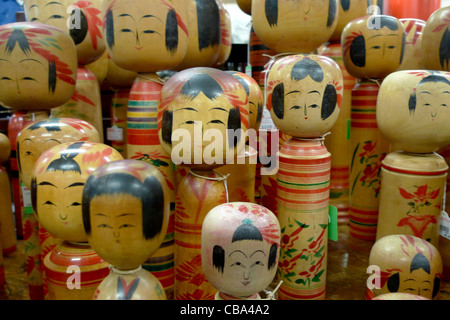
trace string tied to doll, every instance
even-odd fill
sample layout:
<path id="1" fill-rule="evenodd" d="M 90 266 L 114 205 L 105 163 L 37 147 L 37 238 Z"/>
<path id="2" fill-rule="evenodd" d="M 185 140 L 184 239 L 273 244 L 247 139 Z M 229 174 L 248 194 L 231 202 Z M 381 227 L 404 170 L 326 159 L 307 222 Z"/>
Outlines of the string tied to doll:
<path id="1" fill-rule="evenodd" d="M 266 291 L 267 295 L 267 297 L 263 300 L 276 300 L 275 297 L 276 294 L 281 285 L 282 285 L 283 281 L 281 280 L 278 284 L 273 291 L 269 292 L 271 291 Z"/>
<path id="2" fill-rule="evenodd" d="M 202 179 L 216 181 L 223 181 L 225 190 L 226 199 L 226 203 L 230 202 L 229 201 L 228 189 L 227 184 L 227 180 L 230 175 L 230 174 L 225 175 L 221 173 L 217 172 L 214 171 L 215 174 L 219 175 L 219 177 L 213 177 L 203 176 L 197 173 L 196 173 L 191 169 L 190 168 L 190 173 L 195 176 Z"/>

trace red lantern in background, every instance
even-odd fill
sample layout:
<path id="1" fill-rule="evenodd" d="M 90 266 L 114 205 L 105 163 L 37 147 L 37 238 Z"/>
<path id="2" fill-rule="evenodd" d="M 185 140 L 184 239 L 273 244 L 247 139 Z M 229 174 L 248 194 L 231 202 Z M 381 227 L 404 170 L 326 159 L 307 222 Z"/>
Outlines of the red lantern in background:
<path id="1" fill-rule="evenodd" d="M 430 16 L 434 11 L 438 10 L 441 6 L 441 0 L 412 0 L 408 1 L 400 0 L 385 0 L 384 9 L 385 10 L 384 14 L 390 15 L 395 17 L 399 19 L 408 18 L 413 18 L 422 20 L 427 21 Z"/>

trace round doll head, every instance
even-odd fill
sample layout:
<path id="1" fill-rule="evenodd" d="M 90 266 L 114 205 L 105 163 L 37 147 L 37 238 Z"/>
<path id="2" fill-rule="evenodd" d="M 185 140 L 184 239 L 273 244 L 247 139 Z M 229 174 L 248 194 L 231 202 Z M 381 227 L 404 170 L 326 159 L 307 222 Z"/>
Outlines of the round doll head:
<path id="1" fill-rule="evenodd" d="M 292 55 L 279 59 L 274 63 L 269 71 L 267 85 L 267 107 L 274 123 L 280 131 L 293 137 L 314 138 L 321 137 L 330 130 L 338 118 L 343 91 L 343 82 L 342 73 L 338 65 L 328 57 L 316 55 Z"/>
<path id="2" fill-rule="evenodd" d="M 108 60 L 107 73 L 103 85 L 107 88 L 131 88 L 138 74 L 137 72 L 126 70 L 120 67 L 108 56 Z"/>
<path id="3" fill-rule="evenodd" d="M 393 72 L 383 81 L 378 95 L 377 106 L 377 124 L 383 135 L 394 145 L 403 151 L 419 153 L 435 152 L 440 148 L 447 146 L 450 140 L 450 127 L 448 121 L 450 117 L 450 73 L 441 71 L 430 71 L 420 70 L 408 71 Z"/>
<path id="4" fill-rule="evenodd" d="M 77 73 L 77 53 L 72 39 L 65 33 L 59 29 L 51 26 L 39 23 L 22 22 L 0 25 L 0 101 L 5 105 L 13 109 L 30 111 L 41 110 L 48 110 L 63 104 L 71 97 L 74 91 Z"/>
<path id="5" fill-rule="evenodd" d="M 372 284 L 376 287 L 372 291 L 376 296 L 387 293 L 394 292 L 403 292 L 418 295 L 430 299 L 435 298 L 440 289 L 443 268 L 442 259 L 437 249 L 432 245 L 426 241 L 417 237 L 405 235 L 390 235 L 381 238 L 375 242 L 370 252 L 369 261 L 369 266 L 376 270 Z"/>
<path id="6" fill-rule="evenodd" d="M 58 238 L 75 242 L 87 242 L 87 237 L 83 225 L 81 204 L 83 188 L 89 176 L 95 169 L 108 162 L 124 159 L 119 152 L 108 146 L 100 143 L 80 141 L 64 143 L 44 151 L 36 162 L 33 170 L 31 186 L 31 193 L 33 208 L 40 223 L 49 233 Z"/>
<path id="7" fill-rule="evenodd" d="M 160 0 L 153 1 L 145 0 L 134 0 L 131 6 L 128 0 L 110 0 L 104 2 L 105 14 L 105 34 L 108 53 L 113 61 L 120 67 L 127 70 L 138 72 L 153 72 L 170 69 L 180 64 L 186 53 L 188 42 L 187 15 L 187 0 L 170 1 Z"/>
<path id="8" fill-rule="evenodd" d="M 249 128 L 253 129 L 258 130 L 261 122 L 262 116 L 264 99 L 262 93 L 261 89 L 257 82 L 253 78 L 246 74 L 241 72 L 233 71 L 226 71 L 237 79 L 241 83 L 245 90 L 248 96 L 249 100 Z"/>
<path id="9" fill-rule="evenodd" d="M 2 164 L 6 162 L 10 157 L 11 151 L 11 143 L 7 135 L 2 133 L 0 133 L 0 164 Z"/>
<path id="10" fill-rule="evenodd" d="M 187 23 L 187 27 L 189 31 L 189 36 L 187 50 L 182 62 L 177 66 L 176 70 L 181 70 L 193 67 L 211 67 L 218 58 L 220 51 L 221 36 L 220 15 L 220 7 L 216 0 L 184 0 L 187 4 L 188 16 Z"/>
<path id="11" fill-rule="evenodd" d="M 174 75 L 166 82 L 161 91 L 161 98 L 158 116 L 159 135 L 161 143 L 175 163 L 199 169 L 211 169 L 233 161 L 238 154 L 244 150 L 245 136 L 249 127 L 249 100 L 244 88 L 239 81 L 227 72 L 212 68 L 206 68 L 198 67 L 185 70 Z"/>
<path id="12" fill-rule="evenodd" d="M 83 192 L 82 205 L 84 227 L 90 244 L 99 255 L 118 269 L 125 270 L 135 269 L 144 263 L 160 246 L 166 234 L 168 222 L 169 208 L 168 192 L 165 178 L 157 168 L 142 161 L 134 160 L 123 160 L 108 163 L 98 168 L 87 180 Z"/>
<path id="13" fill-rule="evenodd" d="M 251 12 L 252 0 L 236 0 L 236 2 L 239 8 L 245 13 L 249 15 L 251 15 Z"/>
<path id="14" fill-rule="evenodd" d="M 278 53 L 284 53 L 288 52 L 299 53 L 311 53 L 329 40 L 336 26 L 338 13 L 337 0 L 311 0 L 293 1 L 271 0 L 252 0 L 252 21 L 255 32 L 263 43 L 268 47 Z"/>
<path id="15" fill-rule="evenodd" d="M 426 68 L 424 63 L 421 49 L 422 37 L 422 32 L 425 25 L 425 21 L 417 19 L 400 19 L 400 21 L 403 25 L 405 30 L 406 36 L 404 55 L 402 62 L 398 70 L 411 70 L 424 69 Z"/>
<path id="16" fill-rule="evenodd" d="M 79 119 L 63 118 L 51 118 L 33 122 L 22 129 L 17 136 L 17 157 L 20 176 L 24 184 L 30 189 L 31 183 L 33 168 L 37 160 L 42 153 L 47 150 L 62 143 L 69 142 L 83 141 L 100 142 L 99 134 L 96 128 L 88 122 Z"/>
<path id="17" fill-rule="evenodd" d="M 77 48 L 78 62 L 81 65 L 86 65 L 91 63 L 101 57 L 105 50 L 102 30 L 103 26 L 103 17 L 102 6 L 103 0 L 90 0 L 86 1 L 80 0 L 59 0 L 55 1 L 49 0 L 24 0 L 24 8 L 28 21 L 45 23 L 59 28 L 70 34 Z"/>
<path id="18" fill-rule="evenodd" d="M 423 60 L 427 69 L 450 71 L 450 5 L 437 10 L 429 17 L 423 30 L 422 49 Z"/>
<path id="19" fill-rule="evenodd" d="M 278 263 L 280 240 L 280 228 L 278 220 L 273 213 L 264 207 L 253 203 L 241 202 L 234 202 L 220 205 L 212 209 L 206 216 L 203 223 L 201 244 L 202 258 L 202 268 L 209 282 L 220 292 L 236 297 L 246 297 L 254 295 L 263 290 L 271 283 L 275 276 Z"/>
<path id="20" fill-rule="evenodd" d="M 334 41 L 339 42 L 341 39 L 341 35 L 344 28 L 349 22 L 353 20 L 367 15 L 368 11 L 368 0 L 337 0 L 339 10 L 337 24 L 335 29 L 329 41 Z"/>
<path id="21" fill-rule="evenodd" d="M 403 24 L 397 18 L 385 15 L 371 15 L 356 19 L 347 24 L 342 33 L 341 39 L 344 63 L 346 69 L 351 76 L 361 79 L 382 79 L 392 72 L 396 71 L 402 62 L 406 40 Z"/>

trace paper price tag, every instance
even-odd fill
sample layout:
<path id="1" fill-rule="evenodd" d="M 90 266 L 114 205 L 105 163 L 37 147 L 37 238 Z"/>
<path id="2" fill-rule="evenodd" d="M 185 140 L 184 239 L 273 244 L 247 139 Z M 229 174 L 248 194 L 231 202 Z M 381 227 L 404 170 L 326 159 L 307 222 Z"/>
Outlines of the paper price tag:
<path id="1" fill-rule="evenodd" d="M 116 126 L 112 126 L 114 127 L 107 128 L 107 140 L 112 141 L 123 141 L 124 137 L 123 132 L 123 128 L 118 127 Z"/>
<path id="2" fill-rule="evenodd" d="M 260 129 L 272 130 L 276 130 L 277 128 L 274 123 L 271 117 L 270 111 L 266 108 L 264 108 L 263 110 L 262 121 L 261 119 Z"/>
<path id="3" fill-rule="evenodd" d="M 448 214 L 444 211 L 442 211 L 441 214 L 440 233 L 441 236 L 449 240 L 450 240 L 450 219 Z"/>

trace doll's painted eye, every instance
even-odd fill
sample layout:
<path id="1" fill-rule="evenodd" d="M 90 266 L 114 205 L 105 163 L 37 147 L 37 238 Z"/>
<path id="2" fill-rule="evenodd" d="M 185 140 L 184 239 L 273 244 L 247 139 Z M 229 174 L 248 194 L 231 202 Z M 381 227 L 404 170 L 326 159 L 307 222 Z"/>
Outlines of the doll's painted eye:
<path id="1" fill-rule="evenodd" d="M 319 105 L 315 104 L 311 105 L 310 104 L 309 108 L 319 108 Z"/>
<path id="2" fill-rule="evenodd" d="M 291 106 L 291 110 L 297 110 L 303 108 L 300 106 L 296 105 L 292 107 Z"/>

